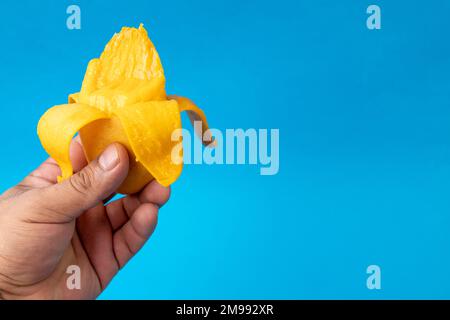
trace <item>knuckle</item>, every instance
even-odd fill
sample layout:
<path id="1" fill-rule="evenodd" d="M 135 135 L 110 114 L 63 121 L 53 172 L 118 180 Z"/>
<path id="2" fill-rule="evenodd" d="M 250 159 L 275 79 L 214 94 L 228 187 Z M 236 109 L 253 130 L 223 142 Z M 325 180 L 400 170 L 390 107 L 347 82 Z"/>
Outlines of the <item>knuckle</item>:
<path id="1" fill-rule="evenodd" d="M 160 204 L 161 206 L 167 203 L 170 197 L 171 193 L 171 189 L 172 188 L 168 187 L 162 192 L 161 197 L 161 202 Z"/>
<path id="2" fill-rule="evenodd" d="M 92 167 L 88 166 L 86 168 L 74 175 L 69 178 L 69 182 L 72 188 L 77 192 L 83 195 L 88 195 L 89 192 L 92 188 L 95 183 L 95 171 Z"/>

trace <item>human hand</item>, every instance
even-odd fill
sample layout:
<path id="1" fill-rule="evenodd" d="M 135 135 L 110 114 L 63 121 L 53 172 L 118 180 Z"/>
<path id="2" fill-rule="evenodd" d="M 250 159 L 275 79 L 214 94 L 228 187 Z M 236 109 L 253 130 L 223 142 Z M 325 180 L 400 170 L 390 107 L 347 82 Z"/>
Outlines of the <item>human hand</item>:
<path id="1" fill-rule="evenodd" d="M 152 233 L 156 225 L 158 209 L 169 199 L 170 191 L 153 180 L 137 194 L 129 195 L 106 205 L 102 202 L 112 196 L 127 175 L 129 166 L 127 151 L 124 147 L 117 143 L 110 145 L 98 159 L 87 164 L 79 139 L 73 139 L 71 146 L 71 159 L 75 173 L 71 178 L 60 183 L 56 183 L 60 170 L 54 159 L 48 159 L 16 186 L 6 191 L 0 198 L 0 298 L 9 299 L 92 299 L 98 296 L 122 267 L 134 256 Z M 70 275 L 66 273 L 68 267 L 74 265 L 80 267 L 81 289 L 71 289 L 67 288 L 67 280 Z"/>

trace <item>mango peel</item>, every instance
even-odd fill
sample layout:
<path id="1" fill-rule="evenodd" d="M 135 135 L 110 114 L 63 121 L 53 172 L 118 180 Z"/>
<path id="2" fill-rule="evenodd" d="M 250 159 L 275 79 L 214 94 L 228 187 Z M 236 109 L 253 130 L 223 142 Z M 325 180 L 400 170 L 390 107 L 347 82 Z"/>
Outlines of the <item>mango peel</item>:
<path id="1" fill-rule="evenodd" d="M 47 110 L 38 123 L 37 132 L 42 145 L 48 154 L 57 162 L 61 169 L 60 181 L 67 179 L 74 173 L 69 155 L 69 146 L 74 135 L 79 132 L 85 154 L 88 161 L 93 161 L 110 143 L 119 142 L 126 147 L 130 156 L 130 168 L 128 176 L 117 191 L 126 194 L 137 192 L 154 178 L 165 187 L 171 184 L 181 175 L 183 164 L 172 161 L 172 150 L 181 141 L 172 141 L 172 133 L 181 127 L 180 112 L 187 111 L 191 121 L 202 121 L 203 132 L 199 133 L 205 145 L 213 146 L 210 140 L 203 140 L 203 135 L 209 128 L 203 111 L 187 98 L 166 94 L 164 71 L 158 54 L 141 23 L 138 29 L 125 27 L 109 41 L 100 57 L 89 62 L 80 92 L 69 95 L 68 104 L 57 105 Z"/>

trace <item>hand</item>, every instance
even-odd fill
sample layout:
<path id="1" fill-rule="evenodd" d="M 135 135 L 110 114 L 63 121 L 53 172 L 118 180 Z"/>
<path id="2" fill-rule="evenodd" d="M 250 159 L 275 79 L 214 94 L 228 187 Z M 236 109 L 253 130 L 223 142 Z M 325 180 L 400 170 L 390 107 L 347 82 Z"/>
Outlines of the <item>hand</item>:
<path id="1" fill-rule="evenodd" d="M 153 181 L 137 194 L 129 195 L 104 206 L 103 200 L 110 198 L 127 175 L 129 164 L 126 149 L 118 143 L 110 145 L 97 160 L 87 164 L 79 139 L 73 139 L 71 146 L 71 158 L 75 173 L 72 177 L 58 184 L 56 183 L 60 170 L 53 158 L 47 160 L 19 184 L 5 192 L 0 198 L 0 298 L 9 299 L 92 299 L 98 296 L 122 267 L 134 256 L 152 233 L 156 225 L 158 209 L 168 200 L 171 191 Z M 81 289 L 68 289 L 67 280 L 72 275 L 67 273 L 69 266 L 79 266 Z"/>

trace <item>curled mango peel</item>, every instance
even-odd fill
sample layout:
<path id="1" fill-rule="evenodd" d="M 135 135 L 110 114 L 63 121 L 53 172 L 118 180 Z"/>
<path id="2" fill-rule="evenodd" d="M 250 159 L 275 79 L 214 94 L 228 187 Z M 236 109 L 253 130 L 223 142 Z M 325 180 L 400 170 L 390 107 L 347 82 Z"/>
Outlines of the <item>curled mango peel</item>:
<path id="1" fill-rule="evenodd" d="M 191 121 L 202 121 L 203 134 L 208 128 L 205 114 L 193 102 L 186 98 L 175 96 L 167 96 L 165 90 L 165 78 L 159 56 L 144 27 L 140 25 L 139 29 L 125 27 L 109 41 L 100 57 L 89 62 L 80 92 L 69 95 L 69 103 L 52 107 L 40 119 L 37 130 L 41 143 L 49 155 L 56 160 L 61 169 L 62 174 L 57 181 L 65 180 L 73 174 L 73 170 L 69 155 L 70 142 L 75 134 L 79 133 L 87 160 L 92 162 L 110 143 L 119 142 L 126 147 L 130 155 L 130 168 L 128 176 L 117 191 L 125 194 L 137 192 L 152 179 L 156 179 L 161 185 L 168 186 L 180 176 L 183 164 L 172 160 L 172 149 L 181 142 L 172 140 L 172 133 L 181 127 L 180 112 L 187 111 Z"/>

